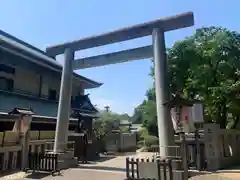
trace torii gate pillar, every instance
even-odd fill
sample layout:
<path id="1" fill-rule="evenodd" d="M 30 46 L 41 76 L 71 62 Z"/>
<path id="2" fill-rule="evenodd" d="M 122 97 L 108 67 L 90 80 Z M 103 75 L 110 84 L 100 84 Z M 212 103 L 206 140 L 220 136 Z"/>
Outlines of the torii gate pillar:
<path id="1" fill-rule="evenodd" d="M 167 62 L 166 53 L 165 42 L 164 31 L 161 31 L 161 29 L 153 29 L 153 35 L 152 33 L 153 41 L 153 55 L 154 61 L 155 79 L 156 101 L 158 129 L 160 154 L 165 157 L 167 156 L 171 156 L 172 151 L 170 147 L 174 145 L 174 136 L 173 127 L 172 123 L 169 109 L 163 104 L 168 101 L 169 101 L 170 96 L 169 85 L 167 74 Z"/>

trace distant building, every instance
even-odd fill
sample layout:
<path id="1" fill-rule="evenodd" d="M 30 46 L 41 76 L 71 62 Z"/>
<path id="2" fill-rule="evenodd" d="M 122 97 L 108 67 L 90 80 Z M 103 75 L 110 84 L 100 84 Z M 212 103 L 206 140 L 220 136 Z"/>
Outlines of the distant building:
<path id="1" fill-rule="evenodd" d="M 131 129 L 130 127 L 131 132 L 139 132 L 142 128 L 142 124 L 131 124 Z"/>
<path id="2" fill-rule="evenodd" d="M 128 120 L 121 120 L 119 124 L 119 126 L 126 127 L 130 127 L 132 123 Z"/>
<path id="3" fill-rule="evenodd" d="M 50 122 L 49 119 L 56 120 L 58 106 L 61 76 L 62 67 L 54 58 L 50 57 L 44 52 L 29 44 L 0 30 L 0 115 L 1 113 L 0 121 L 4 120 L 4 115 L 15 108 L 32 108 L 35 114 L 35 118 L 40 118 Z M 94 88 L 100 87 L 102 84 L 77 74 L 73 72 L 72 99 L 72 104 L 74 109 L 89 108 L 92 109 L 92 104 L 88 98 L 81 98 L 84 94 L 84 90 Z M 85 114 L 90 111 L 86 109 Z M 85 100 L 88 102 L 81 102 Z"/>
<path id="4" fill-rule="evenodd" d="M 119 127 L 123 127 L 130 128 L 128 129 L 132 132 L 139 132 L 142 128 L 142 124 L 132 124 L 132 122 L 128 120 L 121 120 L 119 124 Z"/>

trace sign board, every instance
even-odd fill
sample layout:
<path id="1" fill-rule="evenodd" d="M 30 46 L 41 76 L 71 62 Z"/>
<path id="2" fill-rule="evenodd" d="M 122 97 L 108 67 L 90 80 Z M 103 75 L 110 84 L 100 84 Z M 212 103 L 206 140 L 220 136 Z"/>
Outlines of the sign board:
<path id="1" fill-rule="evenodd" d="M 195 128 L 193 121 L 192 111 L 192 107 L 183 107 L 182 110 L 182 118 L 181 116 L 182 122 L 181 120 L 183 128 L 183 132 L 187 133 L 194 132 L 195 132 L 196 129 Z"/>
<path id="2" fill-rule="evenodd" d="M 180 119 L 176 117 L 178 116 L 177 115 L 176 108 L 172 108 L 171 111 L 171 117 L 174 129 L 176 133 L 183 132 L 187 133 L 196 131 L 195 130 L 195 127 L 193 122 L 192 119 L 192 108 L 190 107 L 182 107 L 181 110 L 181 115 Z"/>
<path id="3" fill-rule="evenodd" d="M 178 121 L 177 116 L 176 108 L 171 108 L 170 114 L 171 112 L 171 118 L 175 132 L 178 132 L 176 133 L 181 132 L 182 126 L 181 127 L 181 123 L 182 122 Z"/>
<path id="4" fill-rule="evenodd" d="M 203 123 L 204 121 L 203 114 L 204 110 L 203 109 L 203 105 L 201 103 L 197 103 L 193 105 L 192 110 L 192 119 L 194 123 Z"/>

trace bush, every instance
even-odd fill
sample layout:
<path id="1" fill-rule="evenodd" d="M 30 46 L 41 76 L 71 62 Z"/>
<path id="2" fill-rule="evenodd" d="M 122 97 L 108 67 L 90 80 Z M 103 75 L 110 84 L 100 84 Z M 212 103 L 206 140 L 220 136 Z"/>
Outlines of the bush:
<path id="1" fill-rule="evenodd" d="M 140 131 L 140 137 L 144 139 L 144 137 L 148 136 L 148 134 L 149 136 L 148 131 L 146 127 L 143 127 Z"/>
<path id="2" fill-rule="evenodd" d="M 153 145 L 158 145 L 158 141 L 159 142 L 157 137 L 156 136 L 148 135 L 144 137 L 145 143 L 146 146 L 149 147 Z"/>
<path id="3" fill-rule="evenodd" d="M 144 147 L 144 141 L 142 140 L 143 141 L 138 141 L 137 143 L 137 147 L 140 148 Z"/>

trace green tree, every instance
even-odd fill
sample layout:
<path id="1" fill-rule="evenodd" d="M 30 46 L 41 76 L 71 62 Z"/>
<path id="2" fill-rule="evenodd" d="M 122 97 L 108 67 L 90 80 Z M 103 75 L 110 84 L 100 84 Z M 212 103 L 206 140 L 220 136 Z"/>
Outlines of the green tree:
<path id="1" fill-rule="evenodd" d="M 205 121 L 217 123 L 223 128 L 227 127 L 230 128 L 236 128 L 240 114 L 240 108 L 239 104 L 240 100 L 239 96 L 240 88 L 240 34 L 223 28 L 215 27 L 209 27 L 207 28 L 203 28 L 196 30 L 195 34 L 175 43 L 172 48 L 168 49 L 167 54 L 169 63 L 168 64 L 168 68 L 170 84 L 170 89 L 173 94 L 179 93 L 183 96 L 181 97 L 198 99 L 203 101 L 205 109 Z M 155 92 L 154 88 L 147 91 L 147 99 L 140 105 L 136 108 L 138 115 L 143 123 L 147 122 L 146 128 L 150 123 L 154 122 L 153 117 L 156 113 L 146 117 L 143 116 L 147 112 L 154 112 L 155 107 L 151 101 L 155 101 Z M 154 70 L 152 66 L 150 75 L 154 78 Z"/>
<path id="2" fill-rule="evenodd" d="M 127 114 L 120 114 L 109 111 L 108 112 L 104 110 L 99 112 L 99 118 L 94 122 L 93 126 L 93 130 L 95 135 L 97 139 L 101 139 L 108 135 L 112 133 L 112 130 L 116 130 L 117 129 L 121 131 L 122 132 L 126 132 L 129 130 L 125 129 L 120 129 L 117 126 L 121 120 L 130 120 L 130 116 Z"/>

